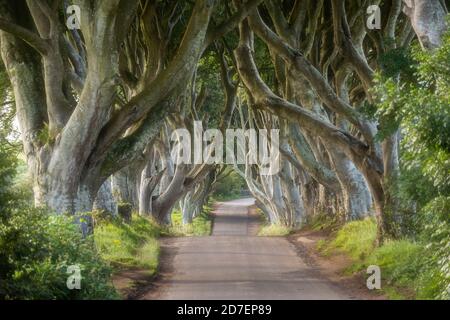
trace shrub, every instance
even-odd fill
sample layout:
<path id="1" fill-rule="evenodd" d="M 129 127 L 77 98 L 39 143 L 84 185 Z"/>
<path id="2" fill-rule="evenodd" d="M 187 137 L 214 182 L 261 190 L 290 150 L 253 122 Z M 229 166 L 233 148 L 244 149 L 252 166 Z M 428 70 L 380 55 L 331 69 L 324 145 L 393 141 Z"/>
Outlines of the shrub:
<path id="1" fill-rule="evenodd" d="M 32 194 L 25 163 L 18 155 L 21 148 L 17 143 L 9 141 L 12 130 L 12 124 L 4 118 L 4 111 L 15 113 L 12 108 L 0 111 L 0 190 L 0 299 L 106 299 L 118 297 L 110 281 L 110 267 L 98 256 L 92 237 L 83 238 L 79 226 L 75 224 L 72 217 L 49 215 L 47 211 L 31 208 Z M 68 267 L 73 265 L 79 266 L 81 274 L 81 289 L 70 290 L 67 286 L 68 277 L 74 274 L 68 273 Z M 14 119 L 7 115 L 6 119 Z"/>
<path id="2" fill-rule="evenodd" d="M 450 197 L 437 197 L 421 210 L 419 221 L 423 228 L 421 235 L 421 240 L 425 247 L 427 255 L 425 267 L 427 272 L 423 272 L 423 282 L 418 292 L 420 298 L 430 297 L 444 299 L 448 299 L 450 291 Z"/>
<path id="3" fill-rule="evenodd" d="M 98 254 L 95 248 L 92 237 L 83 237 L 78 227 L 71 217 L 50 215 L 42 210 L 28 208 L 15 210 L 6 222 L 0 225 L 0 298 L 5 299 L 103 299 L 116 298 L 117 295 L 110 281 L 111 270 Z M 70 265 L 77 265 L 81 271 L 81 289 L 68 290 L 67 285 L 67 280 L 70 275 L 67 270 Z"/>
<path id="4" fill-rule="evenodd" d="M 421 299 L 448 299 L 448 295 L 447 291 L 450 282 L 448 274 L 446 275 L 438 259 L 436 262 L 436 253 L 430 250 L 422 244 L 406 240 L 390 241 L 379 248 L 375 249 L 362 266 L 377 265 L 381 268 L 383 279 L 387 285 L 393 286 L 388 292 L 390 297 L 394 297 L 398 296 L 398 288 L 401 291 L 410 290 L 410 297 Z M 447 259 L 447 268 L 449 263 Z"/>

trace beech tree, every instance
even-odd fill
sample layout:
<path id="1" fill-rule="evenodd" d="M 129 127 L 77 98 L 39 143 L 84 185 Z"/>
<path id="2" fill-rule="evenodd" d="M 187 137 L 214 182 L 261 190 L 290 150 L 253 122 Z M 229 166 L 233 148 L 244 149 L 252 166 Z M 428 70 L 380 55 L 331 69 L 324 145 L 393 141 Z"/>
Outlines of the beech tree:
<path id="1" fill-rule="evenodd" d="M 281 172 L 269 177 L 261 175 L 261 169 L 249 162 L 233 168 L 245 179 L 258 204 L 272 222 L 294 226 L 317 214 L 328 213 L 346 221 L 374 215 L 377 220 L 379 241 L 397 234 L 396 224 L 401 222 L 396 194 L 399 177 L 399 144 L 402 129 L 389 130 L 390 122 L 386 116 L 372 114 L 377 102 L 373 90 L 377 74 L 390 73 L 396 53 L 417 39 L 424 50 L 434 50 L 440 46 L 442 36 L 448 28 L 446 21 L 448 1 L 439 0 L 341 1 L 282 0 L 213 1 L 100 0 L 94 1 L 22 0 L 13 2 L 0 0 L 0 51 L 11 85 L 27 163 L 32 177 L 36 205 L 49 207 L 53 212 L 86 212 L 96 208 L 112 211 L 124 204 L 144 215 L 150 215 L 159 223 L 168 222 L 173 207 L 179 202 L 186 224 L 198 213 L 225 167 L 214 165 L 175 165 L 170 136 L 179 127 L 192 132 L 191 121 L 202 121 L 206 126 L 217 125 L 223 133 L 228 128 L 280 129 Z M 208 95 L 195 83 L 200 77 L 196 74 L 203 57 L 213 51 L 216 56 L 223 90 L 223 102 L 220 106 L 220 119 L 207 119 L 208 113 L 199 111 Z M 379 29 L 369 28 L 366 8 L 374 5 L 380 8 L 382 20 Z M 79 28 L 69 28 L 66 21 L 72 19 L 69 4 L 80 8 Z M 402 81 L 399 75 L 393 81 Z"/>
<path id="2" fill-rule="evenodd" d="M 0 3 L 0 37 L 2 58 L 8 72 L 13 90 L 28 166 L 33 178 L 36 204 L 47 206 L 56 212 L 81 212 L 90 211 L 99 188 L 109 176 L 123 168 L 125 164 L 142 155 L 149 142 L 159 132 L 165 117 L 174 107 L 173 97 L 184 90 L 202 53 L 209 44 L 234 28 L 259 1 L 249 1 L 222 23 L 214 24 L 210 17 L 218 6 L 217 1 L 199 0 L 193 5 L 187 2 L 169 1 L 108 0 L 90 1 L 83 0 L 71 2 L 80 8 L 80 30 L 68 30 L 65 15 L 67 3 L 60 1 L 2 1 Z"/>
<path id="3" fill-rule="evenodd" d="M 379 141 L 377 137 L 379 130 L 383 128 L 383 119 L 372 120 L 362 112 L 363 106 L 373 102 L 370 90 L 373 84 L 374 70 L 379 69 L 381 57 L 397 47 L 407 46 L 412 39 L 412 30 L 405 17 L 401 15 L 401 1 L 393 1 L 382 8 L 386 20 L 380 31 L 367 31 L 363 11 L 368 6 L 368 2 L 352 3 L 341 1 L 310 3 L 309 7 L 297 1 L 281 6 L 280 2 L 267 0 L 264 7 L 253 12 L 240 26 L 240 42 L 235 52 L 239 73 L 254 101 L 255 106 L 286 119 L 295 119 L 304 137 L 315 136 L 316 142 L 309 138 L 311 148 L 318 143 L 326 149 L 343 192 L 347 194 L 346 199 L 347 212 L 352 215 L 351 206 L 356 206 L 358 213 L 370 208 L 370 198 L 365 190 L 367 185 L 373 198 L 378 226 L 378 239 L 382 241 L 384 234 L 395 235 L 392 222 L 397 219 L 396 202 L 393 190 L 398 176 L 398 131 Z M 253 32 L 267 45 L 273 57 L 273 64 L 279 85 L 278 92 L 268 86 L 261 77 L 253 56 L 254 42 Z M 437 34 L 442 33 L 443 6 L 437 2 L 433 8 L 418 1 L 414 7 L 415 11 L 413 25 L 423 23 L 434 14 L 438 16 L 437 27 L 424 31 L 430 42 L 437 44 Z M 309 167 L 309 173 L 321 183 L 321 177 Z M 403 21 L 403 28 L 398 27 L 399 21 Z M 329 21 L 333 21 L 333 27 L 329 28 Z M 366 178 L 361 180 L 360 173 Z"/>

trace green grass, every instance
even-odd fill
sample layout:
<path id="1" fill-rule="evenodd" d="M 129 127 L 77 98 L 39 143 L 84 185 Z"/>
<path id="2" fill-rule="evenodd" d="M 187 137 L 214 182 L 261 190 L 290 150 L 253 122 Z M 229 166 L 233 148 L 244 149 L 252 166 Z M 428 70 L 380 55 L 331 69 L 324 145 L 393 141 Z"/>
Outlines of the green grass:
<path id="1" fill-rule="evenodd" d="M 309 222 L 308 220 L 308 225 L 311 229 L 316 231 L 321 230 L 335 230 L 339 225 L 335 217 L 325 214 L 320 214 L 313 216 Z"/>
<path id="2" fill-rule="evenodd" d="M 266 225 L 261 228 L 258 233 L 258 236 L 267 237 L 278 237 L 285 236 L 290 234 L 292 230 L 286 226 L 273 224 L 274 225 Z"/>
<path id="3" fill-rule="evenodd" d="M 105 222 L 96 227 L 94 234 L 95 243 L 103 259 L 107 260 L 114 266 L 120 269 L 136 267 L 148 269 L 150 274 L 154 274 L 158 268 L 159 247 L 157 239 L 160 234 L 160 228 L 148 219 L 136 216 L 133 216 L 132 222 L 129 225 L 119 221 Z"/>
<path id="4" fill-rule="evenodd" d="M 350 222 L 341 227 L 329 241 L 320 241 L 317 246 L 318 250 L 325 255 L 338 251 L 346 254 L 351 257 L 354 263 L 346 272 L 350 273 L 365 272 L 368 266 L 375 265 L 380 266 L 382 279 L 382 291 L 391 299 L 436 299 L 443 290 L 442 285 L 442 273 L 430 257 L 430 253 L 423 244 L 406 239 L 386 242 L 383 246 L 376 248 L 374 242 L 376 235 L 376 222 L 372 219 L 368 218 L 361 221 Z"/>
<path id="5" fill-rule="evenodd" d="M 211 234 L 211 218 L 208 213 L 212 208 L 205 206 L 203 213 L 194 219 L 192 224 L 183 226 L 181 213 L 177 211 L 172 212 L 172 225 L 169 227 L 160 227 L 149 219 L 135 215 L 134 214 L 130 225 L 118 220 L 109 221 L 107 220 L 101 220 L 99 224 L 95 229 L 94 238 L 96 246 L 102 258 L 107 261 L 118 270 L 130 268 L 146 268 L 151 275 L 156 273 L 158 267 L 160 250 L 158 242 L 158 238 L 162 235 L 173 236 L 203 236 Z"/>
<path id="6" fill-rule="evenodd" d="M 327 245 L 323 247 L 325 254 L 332 250 L 338 250 L 346 253 L 354 259 L 362 260 L 370 254 L 374 248 L 374 244 L 376 237 L 377 228 L 376 223 L 373 219 L 369 218 L 359 221 L 355 221 L 345 224 L 337 233 L 333 240 Z"/>
<path id="7" fill-rule="evenodd" d="M 375 265 L 379 266 L 382 272 L 382 277 L 386 285 L 391 286 L 393 290 L 389 290 L 385 293 L 392 299 L 408 296 L 402 293 L 410 291 L 409 295 L 414 296 L 420 276 L 420 272 L 423 262 L 423 249 L 419 244 L 404 240 L 398 241 L 391 241 L 378 248 L 374 249 L 361 266 L 361 270 L 370 265 Z"/>
<path id="8" fill-rule="evenodd" d="M 207 236 L 211 234 L 212 224 L 212 219 L 209 213 L 211 211 L 211 207 L 205 205 L 203 212 L 198 216 L 194 218 L 192 223 L 186 225 L 182 223 L 182 213 L 178 210 L 174 210 L 172 213 L 172 225 L 163 231 L 165 235 L 174 236 Z"/>
<path id="9" fill-rule="evenodd" d="M 385 282 L 387 295 L 392 299 L 400 298 L 423 299 L 449 299 L 450 296 L 443 297 L 442 293 L 445 289 L 445 282 L 448 288 L 450 284 L 449 278 L 445 279 L 442 271 L 432 258 L 432 253 L 421 243 L 408 240 L 389 241 L 381 247 L 374 250 L 371 254 L 361 266 L 365 268 L 369 265 L 379 265 L 382 271 L 382 277 Z"/>

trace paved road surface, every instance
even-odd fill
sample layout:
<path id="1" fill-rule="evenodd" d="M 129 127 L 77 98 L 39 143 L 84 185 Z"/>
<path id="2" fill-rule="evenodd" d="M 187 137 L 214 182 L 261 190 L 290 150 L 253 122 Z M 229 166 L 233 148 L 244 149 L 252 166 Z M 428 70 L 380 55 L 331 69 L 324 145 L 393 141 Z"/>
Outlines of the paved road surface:
<path id="1" fill-rule="evenodd" d="M 177 238 L 172 245 L 177 248 L 172 263 L 172 271 L 168 279 L 163 279 L 157 294 L 157 299 L 208 300 L 212 299 L 263 300 L 292 299 L 348 299 L 348 297 L 304 263 L 296 253 L 294 247 L 285 238 L 264 238 L 255 236 L 255 219 L 247 215 L 247 207 L 253 204 L 254 199 L 245 199 L 223 203 L 217 208 L 212 237 L 186 238 Z M 143 299 L 155 297 L 148 295 Z"/>

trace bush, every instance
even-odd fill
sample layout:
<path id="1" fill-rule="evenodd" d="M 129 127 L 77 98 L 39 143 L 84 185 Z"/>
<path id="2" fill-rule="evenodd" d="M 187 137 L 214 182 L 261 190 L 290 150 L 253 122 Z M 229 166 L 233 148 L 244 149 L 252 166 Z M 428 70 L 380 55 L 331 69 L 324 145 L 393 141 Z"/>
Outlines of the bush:
<path id="1" fill-rule="evenodd" d="M 5 108 L 0 111 L 0 269 L 0 299 L 109 299 L 118 297 L 110 281 L 111 270 L 97 253 L 92 237 L 83 238 L 79 226 L 74 223 L 73 217 L 51 215 L 43 210 L 31 208 L 32 194 L 25 163 L 19 156 L 21 146 L 10 140 L 12 130 L 13 108 Z M 68 278 L 74 273 L 68 273 L 68 267 L 73 265 L 80 267 L 81 283 L 81 289 L 70 290 L 67 286 Z M 1 71 L 0 74 L 0 88 L 1 84 Z M 4 89 L 0 95 L 5 94 Z"/>
<path id="2" fill-rule="evenodd" d="M 419 221 L 423 228 L 421 235 L 421 241 L 424 245 L 426 250 L 426 264 L 423 266 L 428 270 L 421 274 L 429 276 L 424 277 L 422 286 L 419 289 L 419 297 L 429 297 L 445 299 L 449 299 L 450 287 L 450 197 L 438 197 L 432 201 L 422 209 L 420 216 Z"/>
<path id="3" fill-rule="evenodd" d="M 5 220 L 9 217 L 13 201 L 17 200 L 16 194 L 11 190 L 11 186 L 16 172 L 17 159 L 14 154 L 11 154 L 10 150 L 4 140 L 0 133 L 0 223 Z"/>
<path id="4" fill-rule="evenodd" d="M 44 210 L 30 209 L 20 209 L 14 211 L 10 218 L 5 223 L 0 225 L 0 298 L 5 299 L 109 299 L 118 297 L 110 281 L 111 269 L 100 257 L 95 248 L 92 237 L 83 238 L 78 226 L 74 222 L 72 217 L 48 215 Z M 67 286 L 68 268 L 71 264 L 79 267 L 81 271 L 81 289 L 68 290 Z"/>
<path id="5" fill-rule="evenodd" d="M 398 292 L 410 291 L 408 295 L 412 298 L 423 299 L 448 299 L 449 277 L 444 274 L 442 268 L 436 260 L 435 252 L 429 250 L 428 247 L 420 243 L 413 242 L 406 240 L 390 241 L 381 247 L 374 250 L 362 266 L 365 268 L 369 265 L 378 265 L 382 271 L 382 278 L 388 286 L 393 286 L 388 292 L 390 296 L 403 298 Z M 449 263 L 447 259 L 447 268 Z"/>

